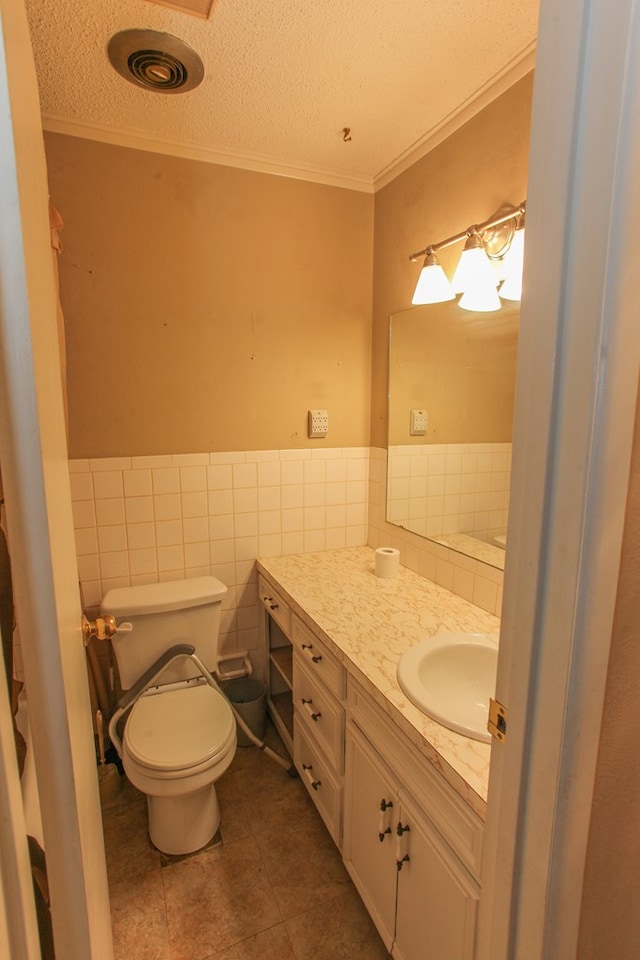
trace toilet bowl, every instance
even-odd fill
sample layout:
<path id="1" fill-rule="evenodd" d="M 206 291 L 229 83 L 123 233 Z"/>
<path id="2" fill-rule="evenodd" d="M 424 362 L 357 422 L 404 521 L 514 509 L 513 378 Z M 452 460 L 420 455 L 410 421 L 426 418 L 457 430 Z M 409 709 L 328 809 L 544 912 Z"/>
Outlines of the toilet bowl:
<path id="1" fill-rule="evenodd" d="M 162 852 L 172 855 L 187 855 L 207 845 L 219 828 L 220 813 L 214 784 L 230 765 L 236 752 L 236 722 L 230 705 L 209 675 L 212 687 L 203 675 L 216 670 L 220 611 L 227 587 L 214 577 L 204 577 L 191 580 L 119 588 L 109 591 L 101 603 L 102 614 L 111 614 L 121 625 L 112 640 L 124 696 L 109 725 L 110 737 L 121 757 L 128 780 L 147 797 L 150 841 Z"/>
<path id="2" fill-rule="evenodd" d="M 147 693 L 135 703 L 126 721 L 122 743 L 122 761 L 128 780 L 147 797 L 149 835 L 152 842 L 162 852 L 174 855 L 191 853 L 205 846 L 216 833 L 220 822 L 220 814 L 214 784 L 230 765 L 236 751 L 236 724 L 231 709 L 222 694 L 205 684 L 159 692 Z"/>

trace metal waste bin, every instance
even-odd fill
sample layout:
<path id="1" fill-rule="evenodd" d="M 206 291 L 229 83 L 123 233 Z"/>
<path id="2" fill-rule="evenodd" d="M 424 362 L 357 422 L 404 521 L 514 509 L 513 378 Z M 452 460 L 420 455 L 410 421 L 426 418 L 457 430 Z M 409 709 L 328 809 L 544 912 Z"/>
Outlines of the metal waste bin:
<path id="1" fill-rule="evenodd" d="M 259 740 L 263 740 L 265 734 L 266 712 L 266 687 L 262 682 L 254 678 L 248 677 L 231 680 L 226 686 L 224 692 L 235 709 L 252 732 Z M 237 723 L 237 740 L 238 746 L 253 746 L 252 742 Z"/>

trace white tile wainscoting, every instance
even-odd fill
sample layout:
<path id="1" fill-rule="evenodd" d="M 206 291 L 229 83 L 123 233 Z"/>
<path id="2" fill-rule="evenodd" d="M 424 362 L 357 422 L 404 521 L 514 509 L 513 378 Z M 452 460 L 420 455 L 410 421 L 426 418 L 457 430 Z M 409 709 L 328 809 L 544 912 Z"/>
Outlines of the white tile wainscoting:
<path id="1" fill-rule="evenodd" d="M 387 452 L 379 448 L 326 448 L 316 449 L 170 455 L 73 460 L 69 463 L 80 583 L 84 608 L 92 612 L 110 587 L 214 574 L 228 586 L 221 628 L 221 654 L 245 649 L 257 651 L 259 613 L 254 558 L 364 545 L 391 545 L 400 548 L 402 564 L 499 616 L 502 593 L 502 572 L 385 522 Z"/>
<path id="2" fill-rule="evenodd" d="M 371 448 L 369 466 L 369 523 L 368 544 L 373 547 L 385 545 L 399 548 L 402 562 L 405 566 L 491 613 L 500 616 L 502 603 L 503 571 L 387 522 L 386 516 L 387 462 L 387 449 Z"/>
<path id="3" fill-rule="evenodd" d="M 493 537 L 506 532 L 511 468 L 511 443 L 495 443 L 420 444 L 389 447 L 389 519 L 420 534 L 431 537 L 462 533 L 492 544 Z"/>
<path id="4" fill-rule="evenodd" d="M 326 448 L 318 449 L 193 454 L 73 460 L 69 463 L 80 583 L 84 609 L 95 608 L 108 588 L 215 574 L 228 587 L 221 627 L 221 653 L 257 649 L 258 635 L 257 585 L 254 567 L 255 557 L 318 551 L 367 544 L 369 448 Z"/>

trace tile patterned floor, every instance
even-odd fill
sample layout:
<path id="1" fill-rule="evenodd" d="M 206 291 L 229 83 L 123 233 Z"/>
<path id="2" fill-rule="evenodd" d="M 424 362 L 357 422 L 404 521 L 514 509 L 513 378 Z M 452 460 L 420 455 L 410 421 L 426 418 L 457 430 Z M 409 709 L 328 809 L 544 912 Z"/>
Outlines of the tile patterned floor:
<path id="1" fill-rule="evenodd" d="M 151 846 L 147 835 L 145 798 L 125 781 L 119 795 L 102 805 L 116 960 L 388 960 L 388 955 L 343 865 L 338 852 L 299 779 L 291 779 L 281 767 L 254 748 L 239 748 L 233 764 L 216 785 L 222 814 L 221 843 L 183 860 L 170 862 Z M 270 723 L 267 736 L 268 744 L 286 755 Z"/>

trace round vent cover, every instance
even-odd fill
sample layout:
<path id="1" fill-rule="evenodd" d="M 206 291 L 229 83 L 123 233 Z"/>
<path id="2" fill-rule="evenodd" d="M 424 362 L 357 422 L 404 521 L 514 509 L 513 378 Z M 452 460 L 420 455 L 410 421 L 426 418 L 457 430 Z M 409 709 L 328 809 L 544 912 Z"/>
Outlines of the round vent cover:
<path id="1" fill-rule="evenodd" d="M 190 91 L 202 81 L 204 74 L 204 67 L 198 54 L 184 42 L 169 34 L 148 30 L 129 29 L 115 34 L 110 40 L 107 50 L 110 62 L 120 75 L 131 82 L 146 89 L 164 93 L 180 93 Z"/>

